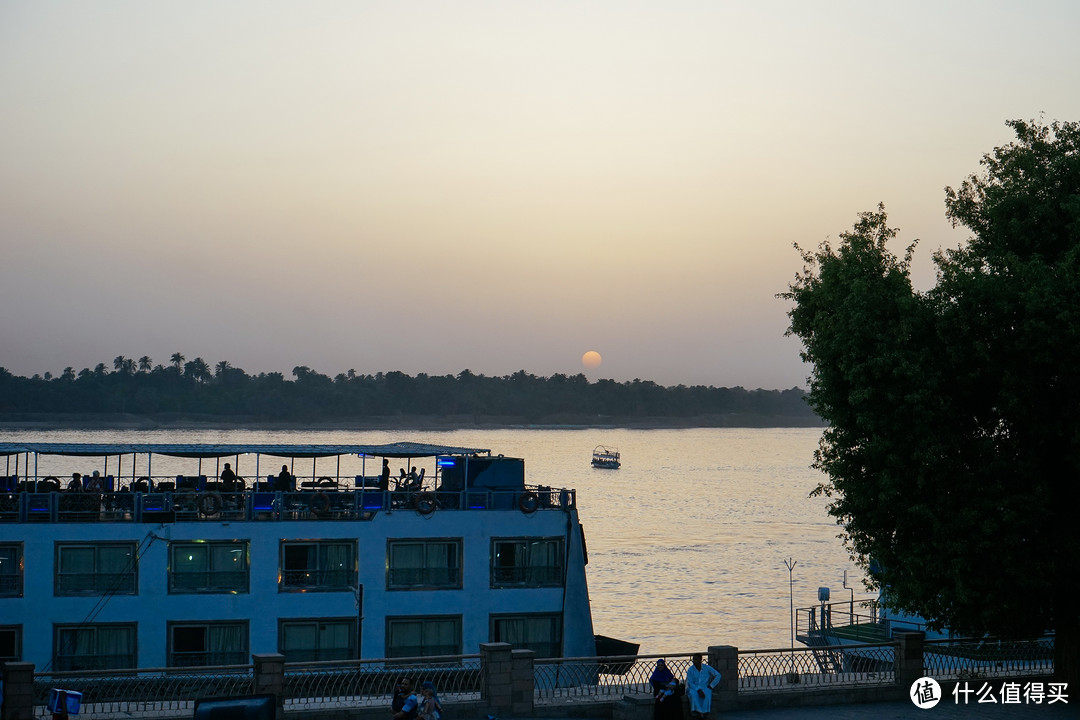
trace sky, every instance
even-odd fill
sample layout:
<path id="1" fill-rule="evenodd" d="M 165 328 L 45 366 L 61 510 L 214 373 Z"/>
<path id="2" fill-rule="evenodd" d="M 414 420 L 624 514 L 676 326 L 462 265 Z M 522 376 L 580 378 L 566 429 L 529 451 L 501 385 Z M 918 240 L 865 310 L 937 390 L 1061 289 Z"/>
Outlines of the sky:
<path id="1" fill-rule="evenodd" d="M 43 2 L 0 0 L 0 366 L 24 377 L 147 355 L 166 366 L 173 353 L 259 372 L 377 373 L 585 374 L 591 379 L 774 389 L 808 386 L 798 339 L 786 336 L 788 303 L 778 298 L 803 265 L 793 243 L 809 249 L 851 228 L 859 214 L 884 203 L 902 248 L 919 238 L 913 276 L 919 289 L 935 282 L 930 252 L 966 239 L 944 216 L 944 189 L 979 171 L 980 157 L 1013 138 L 1007 119 L 1080 120 L 1080 2 L 1063 1 L 752 2 L 518 1 L 173 1 Z M 590 349 L 603 357 L 594 368 L 581 363 Z"/>

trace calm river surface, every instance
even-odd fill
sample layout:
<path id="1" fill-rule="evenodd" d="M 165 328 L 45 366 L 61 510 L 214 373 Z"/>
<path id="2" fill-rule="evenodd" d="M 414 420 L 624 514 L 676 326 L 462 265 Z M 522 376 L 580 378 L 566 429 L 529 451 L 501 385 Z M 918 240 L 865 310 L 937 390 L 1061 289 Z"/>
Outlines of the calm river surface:
<path id="1" fill-rule="evenodd" d="M 628 429 L 407 431 L 395 432 L 198 430 L 122 431 L 0 431 L 0 441 L 72 442 L 383 443 L 408 440 L 492 449 L 492 453 L 525 458 L 526 483 L 575 488 L 589 555 L 588 576 L 595 632 L 640 643 L 642 653 L 685 653 L 721 643 L 755 650 L 790 646 L 789 575 L 784 560 L 795 559 L 793 594 L 795 607 L 816 604 L 818 586 L 830 586 L 835 601 L 849 596 L 840 586 L 845 569 L 859 597 L 861 575 L 836 537 L 840 530 L 826 512 L 826 499 L 807 497 L 822 477 L 810 468 L 820 429 L 711 429 L 633 430 Z M 620 470 L 599 470 L 589 467 L 592 448 L 600 443 L 620 449 L 623 464 Z M 264 458 L 263 475 L 275 470 L 273 458 Z M 241 458 L 240 474 L 254 475 Z"/>

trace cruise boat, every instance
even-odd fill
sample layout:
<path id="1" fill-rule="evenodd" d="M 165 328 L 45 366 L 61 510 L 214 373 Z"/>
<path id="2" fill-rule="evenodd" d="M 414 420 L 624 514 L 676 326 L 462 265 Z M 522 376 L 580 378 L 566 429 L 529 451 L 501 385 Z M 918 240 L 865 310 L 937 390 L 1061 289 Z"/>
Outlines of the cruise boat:
<path id="1" fill-rule="evenodd" d="M 593 468 L 616 469 L 620 468 L 620 454 L 617 448 L 612 448 L 601 445 L 594 447 L 591 464 Z"/>
<path id="2" fill-rule="evenodd" d="M 596 655 L 585 568 L 585 546 L 573 489 L 526 484 L 524 460 L 494 455 L 487 449 L 404 443 L 381 445 L 256 445 L 0 443 L 5 474 L 0 477 L 0 661 L 32 662 L 38 671 L 246 664 L 254 653 L 283 653 L 287 661 L 414 657 L 477 653 L 480 642 L 507 642 L 549 658 Z"/>

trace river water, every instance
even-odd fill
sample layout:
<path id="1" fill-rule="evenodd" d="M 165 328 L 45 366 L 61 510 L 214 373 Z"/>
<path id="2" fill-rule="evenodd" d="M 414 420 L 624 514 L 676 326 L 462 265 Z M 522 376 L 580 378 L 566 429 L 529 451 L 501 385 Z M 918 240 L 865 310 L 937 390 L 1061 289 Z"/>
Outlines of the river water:
<path id="1" fill-rule="evenodd" d="M 525 458 L 526 483 L 577 489 L 579 515 L 585 530 L 589 560 L 587 569 L 595 633 L 641 643 L 641 653 L 683 653 L 723 644 L 749 649 L 783 648 L 791 645 L 790 602 L 797 607 L 816 604 L 818 586 L 830 586 L 834 601 L 850 596 L 841 586 L 844 572 L 861 597 L 860 573 L 837 538 L 840 529 L 826 511 L 827 499 L 807 497 L 823 476 L 810 468 L 820 429 L 774 429 L 709 428 L 669 430 L 589 429 L 523 429 L 389 432 L 204 430 L 0 431 L 1 442 L 340 443 L 374 444 L 409 441 L 487 448 L 496 454 Z M 595 470 L 588 465 L 594 445 L 616 446 L 622 454 L 621 470 Z M 255 475 L 241 458 L 240 475 Z M 271 465 L 259 469 L 263 476 L 278 469 Z M 51 474 L 70 474 L 68 468 L 56 468 Z M 790 577 L 785 559 L 796 563 Z M 202 473 L 212 475 L 216 468 L 204 466 Z M 164 470 L 155 458 L 154 475 Z M 296 476 L 305 471 L 297 460 Z"/>

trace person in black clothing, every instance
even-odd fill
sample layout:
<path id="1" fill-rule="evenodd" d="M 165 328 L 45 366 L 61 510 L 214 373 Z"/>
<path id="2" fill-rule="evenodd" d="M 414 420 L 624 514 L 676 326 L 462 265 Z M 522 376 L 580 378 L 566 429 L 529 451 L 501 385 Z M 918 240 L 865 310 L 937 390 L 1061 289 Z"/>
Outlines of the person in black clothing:
<path id="1" fill-rule="evenodd" d="M 283 465 L 281 470 L 276 479 L 274 486 L 274 491 L 287 492 L 293 492 L 295 489 L 292 476 L 287 465 Z"/>
<path id="2" fill-rule="evenodd" d="M 387 458 L 384 458 L 379 483 L 379 489 L 383 492 L 389 491 L 390 466 Z"/>
<path id="3" fill-rule="evenodd" d="M 231 468 L 230 463 L 225 463 L 224 469 L 220 475 L 221 486 L 222 492 L 231 493 L 236 491 L 237 477 L 235 473 Z"/>

